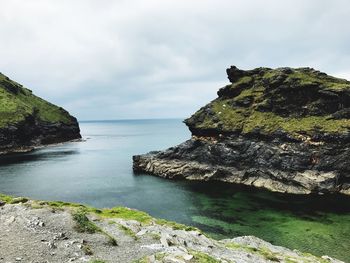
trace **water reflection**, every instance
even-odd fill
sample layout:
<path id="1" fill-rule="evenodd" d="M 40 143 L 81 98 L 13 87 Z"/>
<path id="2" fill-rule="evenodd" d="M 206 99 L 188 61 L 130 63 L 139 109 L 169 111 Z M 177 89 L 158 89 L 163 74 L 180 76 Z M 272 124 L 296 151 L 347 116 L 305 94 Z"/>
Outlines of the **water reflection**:
<path id="1" fill-rule="evenodd" d="M 55 150 L 51 149 L 44 150 L 44 149 L 39 150 L 35 150 L 31 152 L 25 153 L 17 153 L 11 154 L 4 156 L 0 156 L 0 166 L 12 165 L 17 164 L 32 162 L 36 162 L 44 160 L 56 159 L 68 157 L 70 155 L 79 154 L 79 151 L 74 149 L 70 150 L 63 150 L 59 149 Z"/>

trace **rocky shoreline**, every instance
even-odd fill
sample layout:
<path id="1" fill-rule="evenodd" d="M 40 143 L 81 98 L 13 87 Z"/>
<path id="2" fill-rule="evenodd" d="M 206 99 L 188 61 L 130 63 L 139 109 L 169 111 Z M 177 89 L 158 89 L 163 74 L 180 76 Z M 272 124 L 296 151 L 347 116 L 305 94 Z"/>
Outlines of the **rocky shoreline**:
<path id="1" fill-rule="evenodd" d="M 293 69 L 289 68 L 270 69 L 262 68 L 246 71 L 232 67 L 227 70 L 229 80 L 233 83 L 219 90 L 217 98 L 184 121 L 192 133 L 192 138 L 184 143 L 161 152 L 155 152 L 133 156 L 133 168 L 136 173 L 147 173 L 171 179 L 214 180 L 265 188 L 273 191 L 297 194 L 310 194 L 339 193 L 350 195 L 350 108 L 350 82 L 332 77 L 324 73 L 308 68 Z"/>
<path id="2" fill-rule="evenodd" d="M 51 145 L 59 143 L 81 139 L 79 124 L 73 116 L 69 124 L 58 122 L 54 122 L 52 123 L 40 121 L 31 116 L 26 118 L 24 121 L 14 124 L 8 126 L 0 129 L 0 155 L 4 154 L 20 152 L 27 152 L 46 145 Z"/>
<path id="3" fill-rule="evenodd" d="M 235 138 L 217 141 L 200 138 L 194 138 L 162 152 L 154 152 L 133 157 L 133 168 L 136 173 L 144 172 L 165 178 L 210 181 L 220 181 L 263 188 L 273 191 L 297 194 L 328 193 L 339 193 L 350 195 L 350 182 L 336 170 L 342 168 L 342 172 L 350 174 L 349 167 L 344 166 L 350 154 L 350 150 L 340 151 L 339 146 L 334 145 L 319 151 L 315 155 L 315 148 L 303 144 L 290 142 L 267 142 L 244 138 Z"/>
<path id="4" fill-rule="evenodd" d="M 33 151 L 48 147 L 57 146 L 61 145 L 65 143 L 82 142 L 83 142 L 86 140 L 82 138 L 76 138 L 78 139 L 66 140 L 62 140 L 62 142 L 52 143 L 45 144 L 41 144 L 30 146 L 25 146 L 14 148 L 8 148 L 10 149 L 0 151 L 0 156 L 3 155 L 17 154 L 28 153 L 33 152 Z"/>
<path id="5" fill-rule="evenodd" d="M 98 209 L 71 203 L 37 201 L 24 198 L 14 198 L 0 194 L 0 262 L 58 262 L 85 262 L 94 263 L 121 262 L 125 263 L 129 262 L 206 263 L 256 263 L 279 262 L 341 263 L 341 261 L 325 256 L 319 257 L 282 247 L 276 246 L 252 236 L 245 236 L 220 241 L 209 238 L 198 229 L 167 221 L 153 218 L 147 214 L 139 211 L 121 207 L 109 209 Z"/>

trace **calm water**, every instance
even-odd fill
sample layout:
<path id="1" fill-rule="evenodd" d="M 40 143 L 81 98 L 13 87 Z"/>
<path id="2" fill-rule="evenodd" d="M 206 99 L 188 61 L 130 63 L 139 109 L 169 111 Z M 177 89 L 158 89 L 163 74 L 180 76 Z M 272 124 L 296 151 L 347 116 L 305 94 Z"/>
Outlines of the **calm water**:
<path id="1" fill-rule="evenodd" d="M 145 175 L 134 175 L 132 171 L 132 155 L 173 146 L 189 138 L 190 134 L 181 120 L 140 120 L 139 121 L 81 122 L 82 133 L 87 142 L 71 143 L 39 150 L 32 153 L 9 156 L 0 158 L 0 192 L 8 194 L 47 200 L 59 200 L 83 203 L 99 207 L 111 207 L 121 205 L 139 209 L 147 212 L 154 216 L 196 226 L 218 238 L 233 237 L 239 235 L 255 235 L 273 243 L 320 255 L 327 254 L 349 262 L 350 256 L 350 198 L 338 196 L 325 196 L 321 197 L 284 195 L 243 187 L 214 183 L 171 181 Z"/>

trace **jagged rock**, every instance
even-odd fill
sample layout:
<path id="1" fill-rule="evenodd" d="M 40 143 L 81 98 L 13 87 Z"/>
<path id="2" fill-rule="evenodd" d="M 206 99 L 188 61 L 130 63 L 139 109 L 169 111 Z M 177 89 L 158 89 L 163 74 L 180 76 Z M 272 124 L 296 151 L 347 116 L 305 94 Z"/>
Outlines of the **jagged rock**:
<path id="1" fill-rule="evenodd" d="M 135 172 L 144 172 L 167 178 L 182 178 L 192 180 L 215 180 L 261 187 L 275 191 L 301 194 L 338 192 L 350 195 L 350 114 L 350 81 L 336 78 L 310 68 L 280 68 L 276 69 L 262 68 L 244 71 L 233 66 L 227 70 L 228 77 L 232 84 L 226 86 L 218 91 L 218 98 L 206 105 L 185 121 L 192 134 L 192 139 L 162 152 L 154 152 L 133 157 L 133 167 Z"/>
<path id="2" fill-rule="evenodd" d="M 81 138 L 79 126 L 77 120 L 65 110 L 46 101 L 32 94 L 32 91 L 13 81 L 4 75 L 0 73 L 0 102 L 1 106 L 0 113 L 0 154 L 15 152 L 29 151 L 35 147 L 48 144 L 58 143 Z"/>

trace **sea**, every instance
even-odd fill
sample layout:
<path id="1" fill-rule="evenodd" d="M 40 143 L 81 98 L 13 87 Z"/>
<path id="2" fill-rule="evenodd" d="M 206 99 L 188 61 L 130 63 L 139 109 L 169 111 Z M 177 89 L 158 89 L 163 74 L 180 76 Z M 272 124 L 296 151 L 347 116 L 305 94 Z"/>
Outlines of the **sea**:
<path id="1" fill-rule="evenodd" d="M 350 198 L 342 195 L 311 195 L 305 196 L 275 193 L 250 187 L 215 182 L 175 181 L 144 174 L 134 174 L 132 168 L 132 156 L 156 150 L 162 150 L 190 139 L 190 132 L 180 119 L 159 119 L 153 120 L 80 121 L 80 125 L 84 141 L 67 143 L 47 147 L 28 153 L 0 156 L 0 193 L 42 200 L 56 200 L 81 203 L 101 208 L 124 206 L 144 211 L 155 217 L 170 220 L 197 227 L 215 239 L 232 238 L 244 235 L 253 235 L 275 244 L 320 256 L 327 255 L 350 262 Z"/>

